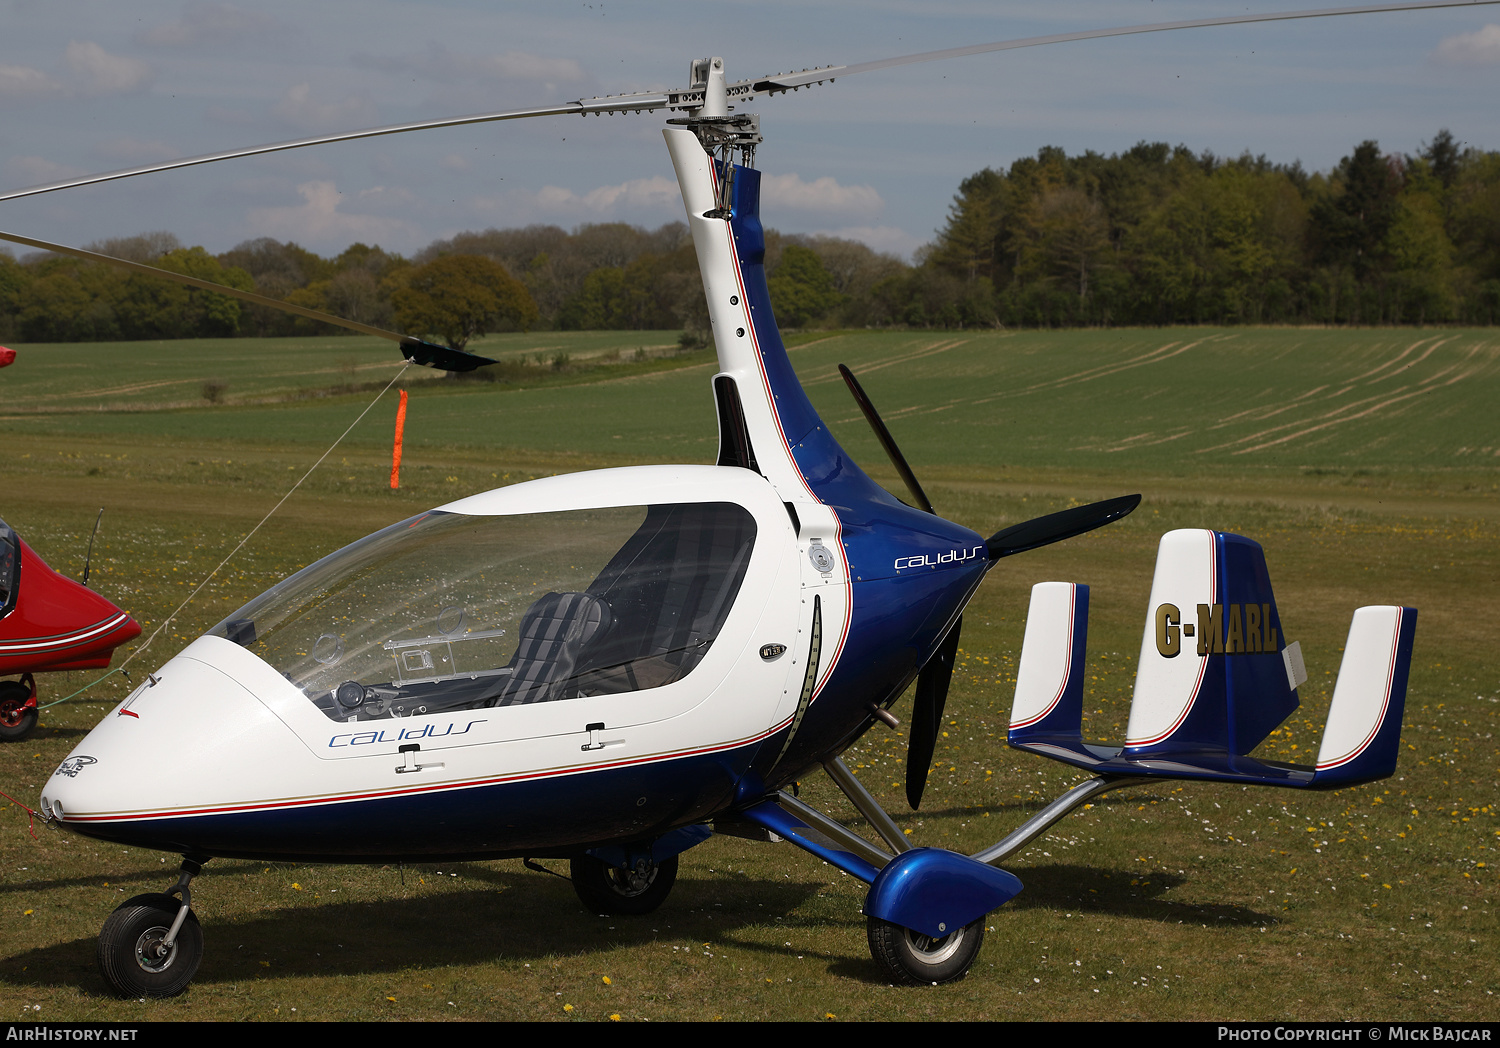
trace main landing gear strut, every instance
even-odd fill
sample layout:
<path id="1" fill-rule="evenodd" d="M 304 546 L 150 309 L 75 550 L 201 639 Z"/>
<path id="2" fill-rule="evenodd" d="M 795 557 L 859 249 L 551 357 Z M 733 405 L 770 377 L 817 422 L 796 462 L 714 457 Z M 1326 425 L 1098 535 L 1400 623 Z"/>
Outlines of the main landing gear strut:
<path id="1" fill-rule="evenodd" d="M 979 955 L 986 915 L 1022 890 L 1020 880 L 994 865 L 1020 850 L 1075 808 L 1099 794 L 1148 781 L 1144 777 L 1101 775 L 1070 788 L 1003 840 L 972 856 L 937 848 L 913 848 L 897 825 L 840 759 L 833 758 L 823 768 L 886 845 L 880 847 L 784 791 L 738 813 L 745 820 L 773 833 L 871 885 L 864 906 L 870 952 L 884 979 L 902 984 L 938 984 L 963 978 Z"/>

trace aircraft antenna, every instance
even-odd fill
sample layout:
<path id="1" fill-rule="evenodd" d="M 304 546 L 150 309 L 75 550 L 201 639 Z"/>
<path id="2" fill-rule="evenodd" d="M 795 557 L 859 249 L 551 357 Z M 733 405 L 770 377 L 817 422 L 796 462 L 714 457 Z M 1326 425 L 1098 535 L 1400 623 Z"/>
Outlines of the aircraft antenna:
<path id="1" fill-rule="evenodd" d="M 92 551 L 96 535 L 101 521 L 104 510 L 102 506 L 99 511 L 90 537 L 84 570 L 80 582 L 83 585 L 87 586 L 90 572 Z"/>

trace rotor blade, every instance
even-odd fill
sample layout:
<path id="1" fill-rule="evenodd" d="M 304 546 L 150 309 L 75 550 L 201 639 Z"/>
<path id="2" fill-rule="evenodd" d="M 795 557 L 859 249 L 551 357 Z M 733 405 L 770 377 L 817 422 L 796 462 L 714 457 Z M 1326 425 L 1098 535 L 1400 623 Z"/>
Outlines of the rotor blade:
<path id="1" fill-rule="evenodd" d="M 1126 516 L 1139 505 L 1142 496 L 1134 494 L 1072 508 L 1037 518 L 1004 529 L 987 539 L 988 554 L 992 563 L 1001 558 L 1034 549 L 1093 530 Z"/>
<path id="2" fill-rule="evenodd" d="M 450 372 L 467 372 L 475 370 L 479 367 L 496 363 L 496 360 L 409 336 L 403 336 L 400 341 L 401 352 L 405 358 L 416 364 Z"/>
<path id="3" fill-rule="evenodd" d="M 400 343 L 404 357 L 416 363 L 451 371 L 466 371 L 497 362 L 492 359 L 434 344 L 406 335 L 339 317 L 265 296 L 168 270 L 99 253 L 0 231 L 1 240 L 125 268 L 337 326 L 360 333 Z"/>
<path id="4" fill-rule="evenodd" d="M 955 662 L 962 621 L 960 617 L 918 675 L 909 727 L 909 735 L 906 792 L 910 807 L 915 811 L 919 808 L 941 727 L 943 713 Z"/>
<path id="5" fill-rule="evenodd" d="M 1497 4 L 1500 0 L 1423 0 L 1412 3 L 1386 4 L 1188 20 L 1094 30 L 1017 39 L 906 55 L 851 65 L 839 65 L 744 80 L 725 85 L 728 100 L 745 102 L 761 94 L 776 94 L 863 72 L 997 51 L 1100 38 L 1211 26 Z M 685 90 L 601 96 L 550 106 L 502 111 L 384 126 L 177 159 L 144 166 L 96 174 L 0 193 L 0 202 L 77 187 L 226 160 L 312 146 L 424 130 L 543 116 L 649 111 L 663 108 L 691 110 L 703 104 L 704 90 L 691 87 Z"/>
<path id="6" fill-rule="evenodd" d="M 1423 0 L 1419 2 L 1370 5 L 1187 20 L 1083 31 L 1008 40 L 912 54 L 868 62 L 763 77 L 730 85 L 731 96 L 748 88 L 755 94 L 774 94 L 862 72 L 999 51 L 1100 38 L 1225 25 L 1457 7 L 1468 7 L 1500 3 L 1500 0 Z"/>
<path id="7" fill-rule="evenodd" d="M 577 114 L 581 115 L 652 110 L 668 106 L 672 100 L 666 93 L 642 93 L 629 95 L 609 96 L 576 101 L 548 107 L 520 109 L 385 126 L 263 145 L 161 162 L 155 164 L 97 174 L 0 193 L 0 201 L 21 198 L 76 187 L 221 161 L 319 145 L 416 131 L 533 117 Z"/>
<path id="8" fill-rule="evenodd" d="M 850 369 L 839 363 L 838 368 L 853 396 L 893 465 L 913 497 L 918 508 L 935 515 L 936 511 L 917 480 L 913 472 L 875 408 Z"/>

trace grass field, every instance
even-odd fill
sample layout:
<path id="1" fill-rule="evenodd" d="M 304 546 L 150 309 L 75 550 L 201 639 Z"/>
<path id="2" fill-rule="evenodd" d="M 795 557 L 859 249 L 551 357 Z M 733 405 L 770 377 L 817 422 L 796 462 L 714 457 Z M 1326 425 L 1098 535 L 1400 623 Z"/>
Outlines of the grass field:
<path id="1" fill-rule="evenodd" d="M 1496 1019 L 1500 775 L 1497 580 L 1500 562 L 1500 337 L 1489 331 L 1162 330 L 1049 333 L 815 333 L 799 338 L 791 357 L 833 431 L 875 476 L 896 483 L 833 370 L 844 361 L 858 372 L 943 514 L 984 532 L 1076 502 L 1141 490 L 1142 509 L 1104 531 L 1010 560 L 991 575 L 966 616 L 962 659 L 923 812 L 909 813 L 902 798 L 905 738 L 878 727 L 845 756 L 918 842 L 977 851 L 1082 775 L 1003 745 L 1029 586 L 1056 578 L 1092 584 L 1087 732 L 1104 740 L 1122 735 L 1158 536 L 1173 527 L 1208 526 L 1244 533 L 1264 544 L 1288 638 L 1301 640 L 1311 676 L 1300 710 L 1260 750 L 1265 757 L 1310 761 L 1319 737 L 1351 612 L 1364 603 L 1404 603 L 1421 609 L 1399 769 L 1392 781 L 1326 794 L 1173 783 L 1119 792 L 1061 822 L 1010 865 L 1027 889 L 999 911 L 972 975 L 956 985 L 905 990 L 880 984 L 866 948 L 860 885 L 795 849 L 718 837 L 685 855 L 677 890 L 657 914 L 638 920 L 587 915 L 566 883 L 507 862 L 380 868 L 213 862 L 193 887 L 208 954 L 188 993 L 167 1003 L 111 999 L 92 961 L 98 925 L 127 896 L 166 888 L 177 857 L 101 845 L 38 825 L 12 806 L 0 826 L 0 1008 L 6 1019 L 826 1019 Z M 92 582 L 152 631 L 397 372 L 390 347 L 359 338 L 29 347 L 0 376 L 0 515 L 58 570 L 77 576 L 95 512 L 106 506 Z M 710 356 L 675 353 L 675 333 L 503 336 L 472 347 L 517 364 L 504 384 L 463 384 L 412 372 L 402 490 L 388 490 L 391 393 L 130 669 L 143 672 L 275 580 L 333 548 L 418 509 L 484 488 L 568 470 L 645 461 L 711 461 L 715 452 Z M 56 764 L 126 688 L 118 674 L 45 714 L 34 739 L 0 749 L 0 789 L 31 805 Z M 87 685 L 89 674 L 41 677 L 45 702 Z M 819 774 L 803 793 L 838 814 L 848 808 Z M 142 775 L 172 775 L 171 754 L 142 754 Z"/>

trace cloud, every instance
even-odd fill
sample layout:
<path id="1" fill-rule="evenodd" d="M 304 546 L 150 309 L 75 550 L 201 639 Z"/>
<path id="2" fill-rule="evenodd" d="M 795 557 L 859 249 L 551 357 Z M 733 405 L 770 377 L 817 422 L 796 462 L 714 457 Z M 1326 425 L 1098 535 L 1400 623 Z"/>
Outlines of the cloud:
<path id="1" fill-rule="evenodd" d="M 1434 50 L 1433 56 L 1438 62 L 1457 65 L 1477 65 L 1500 64 L 1500 25 L 1490 24 L 1474 32 L 1455 35 L 1442 40 Z"/>
<path id="2" fill-rule="evenodd" d="M 682 217 L 680 191 L 675 180 L 661 175 L 597 187 L 583 192 L 551 184 L 533 192 L 521 192 L 475 201 L 482 210 L 499 215 L 501 221 L 533 221 L 542 214 L 551 219 L 590 221 L 617 219 L 648 221 L 653 213 L 663 220 Z M 763 206 L 772 206 L 778 214 L 783 211 L 807 212 L 823 218 L 857 217 L 873 218 L 885 207 L 877 191 L 871 186 L 843 186 L 830 176 L 806 183 L 797 175 L 763 175 L 762 194 Z M 831 235 L 860 240 L 881 251 L 892 251 L 906 256 L 921 241 L 895 228 L 852 224 L 850 229 L 826 231 Z"/>
<path id="3" fill-rule="evenodd" d="M 59 77 L 30 66 L 0 64 L 0 99 L 15 99 L 63 96 L 85 97 L 129 93 L 146 89 L 154 80 L 154 72 L 147 63 L 129 57 L 112 55 L 96 43 L 75 41 L 69 43 L 64 54 L 64 63 L 70 75 Z"/>
<path id="4" fill-rule="evenodd" d="M 83 170 L 54 162 L 38 156 L 24 156 L 9 159 L 6 163 L 6 172 L 13 173 L 18 183 L 24 186 L 41 185 L 65 180 L 85 174 Z"/>
<path id="5" fill-rule="evenodd" d="M 247 223 L 261 236 L 283 237 L 304 243 L 331 242 L 346 244 L 356 241 L 371 243 L 409 242 L 418 239 L 420 230 L 410 222 L 373 214 L 350 213 L 340 210 L 346 199 L 333 182 L 320 180 L 300 184 L 297 189 L 304 202 L 299 205 L 252 208 L 247 216 Z M 376 187 L 353 195 L 352 202 L 355 206 L 381 205 L 387 202 L 408 203 L 411 194 L 382 187 Z"/>
<path id="6" fill-rule="evenodd" d="M 148 87 L 154 81 L 154 73 L 148 64 L 137 59 L 109 54 L 100 45 L 91 42 L 71 41 L 65 50 L 65 63 L 83 83 L 74 90 L 91 95 L 101 95 L 131 93 Z"/>
<path id="7" fill-rule="evenodd" d="M 279 24 L 269 16 L 260 13 L 243 11 L 227 3 L 194 2 L 186 5 L 181 18 L 137 33 L 135 38 L 138 43 L 160 47 L 195 47 L 243 40 L 248 36 L 263 34 L 280 29 Z"/>
<path id="8" fill-rule="evenodd" d="M 625 209 L 654 209 L 669 208 L 680 210 L 680 194 L 676 181 L 662 176 L 631 180 L 617 185 L 601 186 L 581 195 L 570 189 L 548 185 L 531 195 L 531 205 L 536 209 L 554 214 L 598 216 L 610 215 Z"/>
<path id="9" fill-rule="evenodd" d="M 898 228 L 887 226 L 851 226 L 838 229 L 819 230 L 814 234 L 861 242 L 878 252 L 891 254 L 909 260 L 915 250 L 927 241 Z"/>
<path id="10" fill-rule="evenodd" d="M 354 65 L 386 72 L 396 71 L 443 83 L 486 82 L 524 82 L 543 86 L 550 91 L 563 84 L 583 85 L 590 79 L 576 60 L 551 58 L 520 51 L 508 51 L 497 54 L 455 52 L 438 43 L 430 43 L 422 57 L 378 56 L 362 53 L 353 56 Z"/>
<path id="11" fill-rule="evenodd" d="M 273 114 L 285 122 L 301 130 L 314 132 L 330 130 L 342 130 L 352 127 L 375 123 L 375 107 L 367 96 L 352 95 L 340 102 L 323 102 L 313 98 L 310 84 L 302 83 L 291 87 L 273 109 Z"/>
<path id="12" fill-rule="evenodd" d="M 144 140 L 125 137 L 121 137 L 104 142 L 94 148 L 93 152 L 106 160 L 124 163 L 145 163 L 174 158 L 181 155 L 181 151 L 160 140 Z"/>
<path id="13" fill-rule="evenodd" d="M 64 85 L 46 73 L 32 67 L 0 64 L 0 99 L 13 99 L 60 94 L 65 92 Z"/>
<path id="14" fill-rule="evenodd" d="M 797 173 L 763 175 L 761 196 L 764 208 L 768 205 L 773 209 L 787 209 L 827 214 L 874 217 L 883 211 L 884 202 L 875 188 L 867 185 L 845 186 L 829 175 L 806 183 Z"/>

